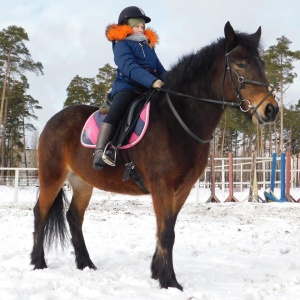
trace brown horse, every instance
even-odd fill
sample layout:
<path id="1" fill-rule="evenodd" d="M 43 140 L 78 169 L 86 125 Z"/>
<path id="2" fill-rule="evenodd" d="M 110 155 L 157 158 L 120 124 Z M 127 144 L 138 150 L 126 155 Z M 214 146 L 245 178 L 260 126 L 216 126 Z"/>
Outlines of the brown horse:
<path id="1" fill-rule="evenodd" d="M 162 288 L 175 287 L 182 291 L 182 287 L 177 281 L 173 267 L 172 253 L 175 237 L 174 229 L 177 217 L 188 196 L 193 185 L 206 167 L 209 151 L 209 142 L 224 111 L 226 105 L 236 106 L 255 123 L 263 124 L 274 121 L 278 110 L 277 102 L 272 94 L 264 72 L 264 64 L 259 55 L 260 27 L 255 34 L 236 33 L 228 22 L 225 26 L 225 38 L 221 38 L 197 52 L 183 57 L 171 69 L 163 90 L 158 91 L 152 96 L 150 122 L 148 129 L 142 141 L 133 148 L 119 151 L 117 167 L 106 167 L 101 171 L 92 170 L 92 158 L 93 150 L 82 146 L 80 140 L 81 131 L 86 120 L 98 108 L 84 105 L 73 106 L 63 109 L 49 120 L 40 137 L 38 150 L 40 191 L 37 203 L 34 208 L 34 244 L 30 259 L 35 269 L 47 268 L 44 255 L 44 246 L 54 243 L 54 238 L 59 237 L 63 243 L 65 236 L 64 195 L 62 186 L 67 178 L 73 189 L 73 196 L 66 215 L 75 252 L 77 268 L 82 269 L 86 267 L 96 269 L 89 256 L 85 243 L 82 230 L 84 215 L 92 195 L 93 187 L 112 192 L 135 195 L 145 194 L 134 181 L 121 181 L 125 163 L 132 160 L 140 174 L 147 189 L 152 196 L 157 225 L 157 246 L 151 264 L 152 278 L 158 279 Z"/>

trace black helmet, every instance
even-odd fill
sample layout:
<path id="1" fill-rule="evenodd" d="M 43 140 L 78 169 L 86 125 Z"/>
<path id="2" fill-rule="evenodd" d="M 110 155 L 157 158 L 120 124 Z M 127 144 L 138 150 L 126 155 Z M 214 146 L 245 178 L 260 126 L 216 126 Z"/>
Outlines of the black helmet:
<path id="1" fill-rule="evenodd" d="M 141 18 L 145 20 L 145 23 L 148 23 L 152 20 L 148 17 L 147 17 L 142 9 L 135 6 L 130 6 L 122 10 L 119 16 L 118 23 L 119 25 L 124 24 L 126 23 L 129 18 Z"/>

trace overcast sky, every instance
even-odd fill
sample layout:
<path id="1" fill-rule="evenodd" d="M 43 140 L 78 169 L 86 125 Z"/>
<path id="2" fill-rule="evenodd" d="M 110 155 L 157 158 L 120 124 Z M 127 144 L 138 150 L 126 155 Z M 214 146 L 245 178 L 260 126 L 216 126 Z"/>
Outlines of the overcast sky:
<path id="1" fill-rule="evenodd" d="M 300 0 L 281 1 L 277 0 L 253 0 L 249 1 L 217 0 L 153 0 L 149 1 L 99 0 L 2 0 L 0 8 L 0 31 L 10 25 L 22 26 L 28 34 L 30 41 L 26 43 L 34 61 L 39 61 L 43 64 L 45 76 L 38 76 L 27 74 L 30 86 L 29 94 L 39 101 L 44 110 L 37 113 L 39 120 L 37 127 L 41 131 L 50 117 L 61 109 L 66 98 L 66 88 L 76 75 L 83 77 L 95 77 L 99 69 L 108 63 L 114 66 L 111 44 L 105 37 L 105 29 L 108 24 L 117 22 L 120 11 L 125 7 L 133 5 L 141 7 L 152 20 L 149 26 L 156 30 L 160 38 L 160 44 L 155 48 L 159 58 L 167 69 L 183 55 L 207 45 L 223 35 L 225 22 L 230 21 L 234 29 L 252 34 L 262 25 L 262 36 L 264 48 L 277 44 L 276 38 L 284 35 L 292 42 L 290 50 L 300 50 L 300 20 L 299 16 L 300 8 Z M 296 62 L 294 70 L 299 76 L 286 93 L 285 103 L 296 103 L 300 97 L 300 63 Z"/>

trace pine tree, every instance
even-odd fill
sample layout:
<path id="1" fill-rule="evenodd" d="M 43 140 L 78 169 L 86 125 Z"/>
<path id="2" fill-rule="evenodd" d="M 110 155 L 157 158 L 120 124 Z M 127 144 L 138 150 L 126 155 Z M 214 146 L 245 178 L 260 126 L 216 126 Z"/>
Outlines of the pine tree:
<path id="1" fill-rule="evenodd" d="M 289 47 L 292 42 L 284 36 L 279 37 L 281 38 L 277 38 L 277 44 L 270 47 L 264 52 L 263 57 L 266 64 L 266 73 L 270 82 L 279 90 L 280 94 L 280 101 L 281 105 L 280 110 L 280 152 L 283 152 L 283 143 L 284 137 L 283 122 L 284 104 L 283 106 L 284 95 L 286 91 L 290 84 L 292 84 L 297 75 L 293 70 L 294 69 L 293 62 L 300 59 L 300 51 L 291 51 Z"/>
<path id="2" fill-rule="evenodd" d="M 22 27 L 14 26 L 14 25 L 0 31 L 0 59 L 1 75 L 3 76 L 2 85 L 2 93 L 0 109 L 0 125 L 2 129 L 1 139 L 2 165 L 4 166 L 5 136 L 6 128 L 5 128 L 7 113 L 6 115 L 8 104 L 9 96 L 7 92 L 9 83 L 13 86 L 13 82 L 21 78 L 26 71 L 34 72 L 36 75 L 43 74 L 43 65 L 39 62 L 34 62 L 32 59 L 29 51 L 23 42 L 29 41 L 28 35 Z"/>
<path id="3" fill-rule="evenodd" d="M 105 102 L 107 94 L 110 90 L 115 77 L 116 69 L 109 65 L 110 64 L 105 64 L 103 68 L 99 68 L 98 73 L 95 78 L 83 78 L 78 75 L 75 76 L 67 88 L 67 98 L 64 103 L 64 107 L 72 105 L 81 104 L 95 105 L 98 106 L 104 102 Z"/>
<path id="4" fill-rule="evenodd" d="M 108 92 L 111 90 L 114 79 L 115 79 L 116 69 L 109 64 L 105 64 L 102 68 L 99 68 L 98 73 L 96 76 L 96 82 L 94 86 L 92 99 L 95 101 L 90 104 L 92 104 L 98 106 L 105 102 Z"/>
<path id="5" fill-rule="evenodd" d="M 25 164 L 26 166 L 26 160 L 25 149 L 27 144 L 26 137 L 26 133 L 29 131 L 35 131 L 36 129 L 32 123 L 30 123 L 30 119 L 36 120 L 37 118 L 34 112 L 38 109 L 42 109 L 38 101 L 31 96 L 26 93 L 29 88 L 29 85 L 26 77 L 24 75 L 21 77 L 21 81 L 15 81 L 13 85 L 10 87 L 8 95 L 7 115 L 6 120 L 5 144 L 8 146 L 5 152 L 6 161 L 11 161 L 10 165 L 16 166 L 18 161 L 20 160 L 20 153 L 24 151 Z"/>
<path id="6" fill-rule="evenodd" d="M 67 98 L 65 102 L 64 103 L 64 107 L 71 106 L 69 105 L 86 104 L 90 104 L 91 102 L 92 92 L 95 81 L 93 78 L 83 78 L 77 75 L 72 79 L 72 80 L 68 87 L 67 88 Z"/>

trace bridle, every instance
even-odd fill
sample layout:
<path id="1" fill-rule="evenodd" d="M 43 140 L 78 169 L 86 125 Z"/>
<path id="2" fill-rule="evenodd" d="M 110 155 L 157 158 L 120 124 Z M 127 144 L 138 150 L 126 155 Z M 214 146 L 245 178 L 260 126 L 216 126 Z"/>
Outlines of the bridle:
<path id="1" fill-rule="evenodd" d="M 160 88 L 158 90 L 166 93 L 167 102 L 170 108 L 177 120 L 186 132 L 194 139 L 198 142 L 205 144 L 210 142 L 213 137 L 208 140 L 204 140 L 200 138 L 192 132 L 184 122 L 176 110 L 171 100 L 169 95 L 174 95 L 196 100 L 212 103 L 219 104 L 223 106 L 239 107 L 242 112 L 247 112 L 252 108 L 251 117 L 257 112 L 257 110 L 270 95 L 274 95 L 275 90 L 271 84 L 262 82 L 245 79 L 244 77 L 239 75 L 237 71 L 232 64 L 229 57 L 239 46 L 238 46 L 233 49 L 225 54 L 225 69 L 223 78 L 222 93 L 222 101 L 210 99 L 200 98 L 166 89 Z M 246 99 L 242 99 L 240 92 L 244 87 L 244 84 L 249 84 L 262 86 L 266 86 L 269 88 L 269 92 L 265 96 L 255 107 Z M 225 101 L 224 92 L 226 74 L 228 74 L 231 83 L 234 91 L 236 95 L 238 102 L 233 102 Z M 237 87 L 233 79 L 231 69 L 236 76 L 238 83 Z M 248 103 L 247 110 L 242 107 L 243 106 L 244 102 Z"/>
<path id="2" fill-rule="evenodd" d="M 240 110 L 243 112 L 247 112 L 251 109 L 254 109 L 253 110 L 250 115 L 252 117 L 256 112 L 257 114 L 257 110 L 264 102 L 269 96 L 274 95 L 275 91 L 274 87 L 271 84 L 262 82 L 245 79 L 244 77 L 239 75 L 237 71 L 233 66 L 229 58 L 230 54 L 240 47 L 241 46 L 238 46 L 233 49 L 225 54 L 225 66 L 226 70 L 224 73 L 223 86 L 223 92 L 224 94 L 224 84 L 225 80 L 226 72 L 227 71 L 228 76 L 231 83 L 235 92 L 236 96 L 239 101 Z M 246 99 L 242 99 L 240 92 L 240 90 L 244 88 L 244 84 L 249 84 L 263 86 L 267 86 L 269 90 L 269 94 L 268 92 L 263 99 L 254 107 L 250 102 L 250 101 Z M 231 70 L 232 69 L 234 74 L 236 75 L 239 86 L 237 87 L 232 77 L 232 73 Z M 248 107 L 247 109 L 243 109 L 242 105 L 243 105 L 244 101 L 248 103 Z M 223 95 L 223 101 L 226 103 Z"/>

